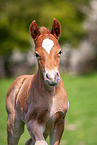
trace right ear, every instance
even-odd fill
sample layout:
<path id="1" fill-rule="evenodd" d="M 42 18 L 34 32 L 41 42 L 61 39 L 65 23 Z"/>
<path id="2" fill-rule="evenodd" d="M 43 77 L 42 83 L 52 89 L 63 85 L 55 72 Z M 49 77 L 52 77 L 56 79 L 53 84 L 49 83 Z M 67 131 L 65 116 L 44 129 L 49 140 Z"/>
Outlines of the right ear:
<path id="1" fill-rule="evenodd" d="M 33 39 L 36 40 L 39 36 L 41 34 L 35 20 L 30 24 L 30 33 Z"/>

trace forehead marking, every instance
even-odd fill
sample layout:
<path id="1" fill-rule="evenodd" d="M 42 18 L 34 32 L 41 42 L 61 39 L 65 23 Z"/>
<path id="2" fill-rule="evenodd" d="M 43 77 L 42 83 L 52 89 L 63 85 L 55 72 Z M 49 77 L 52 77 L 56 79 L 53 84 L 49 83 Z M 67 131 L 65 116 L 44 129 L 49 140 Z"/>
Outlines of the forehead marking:
<path id="1" fill-rule="evenodd" d="M 45 39 L 44 39 L 42 43 L 42 47 L 46 50 L 49 55 L 50 53 L 50 51 L 53 46 L 54 46 L 54 43 L 51 39 L 47 38 Z"/>

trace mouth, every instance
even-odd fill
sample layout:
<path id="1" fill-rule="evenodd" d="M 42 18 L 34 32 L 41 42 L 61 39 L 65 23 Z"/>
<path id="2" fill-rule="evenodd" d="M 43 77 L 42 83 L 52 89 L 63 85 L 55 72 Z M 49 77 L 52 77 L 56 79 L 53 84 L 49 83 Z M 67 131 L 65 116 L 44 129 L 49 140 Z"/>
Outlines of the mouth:
<path id="1" fill-rule="evenodd" d="M 56 82 L 50 82 L 46 80 L 47 84 L 52 87 L 54 87 L 58 85 L 58 81 Z"/>
<path id="2" fill-rule="evenodd" d="M 52 87 L 57 86 L 58 83 L 49 83 L 49 86 L 54 86 Z"/>

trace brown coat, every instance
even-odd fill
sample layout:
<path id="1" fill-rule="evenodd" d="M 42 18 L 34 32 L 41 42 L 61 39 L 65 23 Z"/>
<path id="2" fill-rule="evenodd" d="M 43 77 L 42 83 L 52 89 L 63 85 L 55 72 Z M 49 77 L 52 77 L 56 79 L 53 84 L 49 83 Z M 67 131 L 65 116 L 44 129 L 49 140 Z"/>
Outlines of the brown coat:
<path id="1" fill-rule="evenodd" d="M 37 25 L 35 21 L 34 20 L 30 26 L 30 31 L 31 35 L 34 39 L 35 43 L 35 54 L 37 58 L 38 62 L 38 70 L 36 74 L 34 75 L 24 75 L 17 78 L 10 87 L 7 93 L 6 100 L 6 107 L 8 115 L 7 130 L 8 138 L 7 136 L 8 141 L 8 145 L 17 145 L 21 134 L 23 133 L 24 129 L 24 124 L 26 124 L 28 130 L 31 137 L 26 143 L 26 145 L 47 145 L 46 141 L 45 140 L 49 134 L 50 138 L 50 145 L 59 145 L 60 140 L 64 129 L 64 122 L 66 113 L 68 109 L 68 101 L 67 94 L 65 90 L 63 82 L 58 70 L 59 70 L 59 65 L 60 59 L 61 49 L 58 42 L 58 39 L 61 31 L 59 22 L 55 19 L 51 30 L 51 34 L 45 27 L 43 27 L 39 30 Z M 45 45 L 51 47 L 48 43 L 48 42 L 52 42 L 52 47 L 49 54 L 46 51 Z M 43 40 L 47 43 L 43 46 Z"/>

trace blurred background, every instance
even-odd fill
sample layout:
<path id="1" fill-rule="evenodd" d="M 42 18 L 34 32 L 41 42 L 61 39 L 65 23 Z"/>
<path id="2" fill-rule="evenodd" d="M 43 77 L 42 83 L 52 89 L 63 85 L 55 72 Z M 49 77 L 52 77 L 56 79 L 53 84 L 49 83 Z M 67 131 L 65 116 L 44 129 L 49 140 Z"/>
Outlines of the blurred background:
<path id="1" fill-rule="evenodd" d="M 62 1 L 56 0 L 24 0 L 0 0 L 0 77 L 8 77 L 17 76 L 21 74 L 32 73 L 36 67 L 36 62 L 34 58 L 33 51 L 34 46 L 29 33 L 29 26 L 33 20 L 36 20 L 38 26 L 45 26 L 49 29 L 51 29 L 54 17 L 61 23 L 62 33 L 59 41 L 61 46 L 63 50 L 63 54 L 61 58 L 61 63 L 60 70 L 67 72 L 70 72 L 76 74 L 83 74 L 89 72 L 93 70 L 97 70 L 97 0 L 72 0 L 74 1 L 68 0 L 60 0 Z"/>
<path id="2" fill-rule="evenodd" d="M 6 132 L 7 116 L 5 104 L 5 97 L 8 89 L 16 77 L 23 74 L 31 74 L 37 72 L 37 67 L 36 60 L 34 56 L 34 45 L 33 41 L 30 36 L 29 31 L 29 26 L 33 20 L 36 20 L 38 26 L 45 26 L 50 30 L 52 26 L 53 22 L 53 18 L 55 18 L 61 23 L 61 27 L 62 31 L 61 36 L 59 40 L 63 52 L 61 57 L 60 70 L 67 92 L 69 100 L 70 106 L 69 110 L 66 117 L 66 128 L 62 138 L 61 145 L 97 145 L 97 82 L 97 0 L 49 0 L 0 0 L 0 144 L 4 145 L 7 144 L 7 134 Z M 22 136 L 19 145 L 23 145 L 29 137 L 27 130 Z"/>

